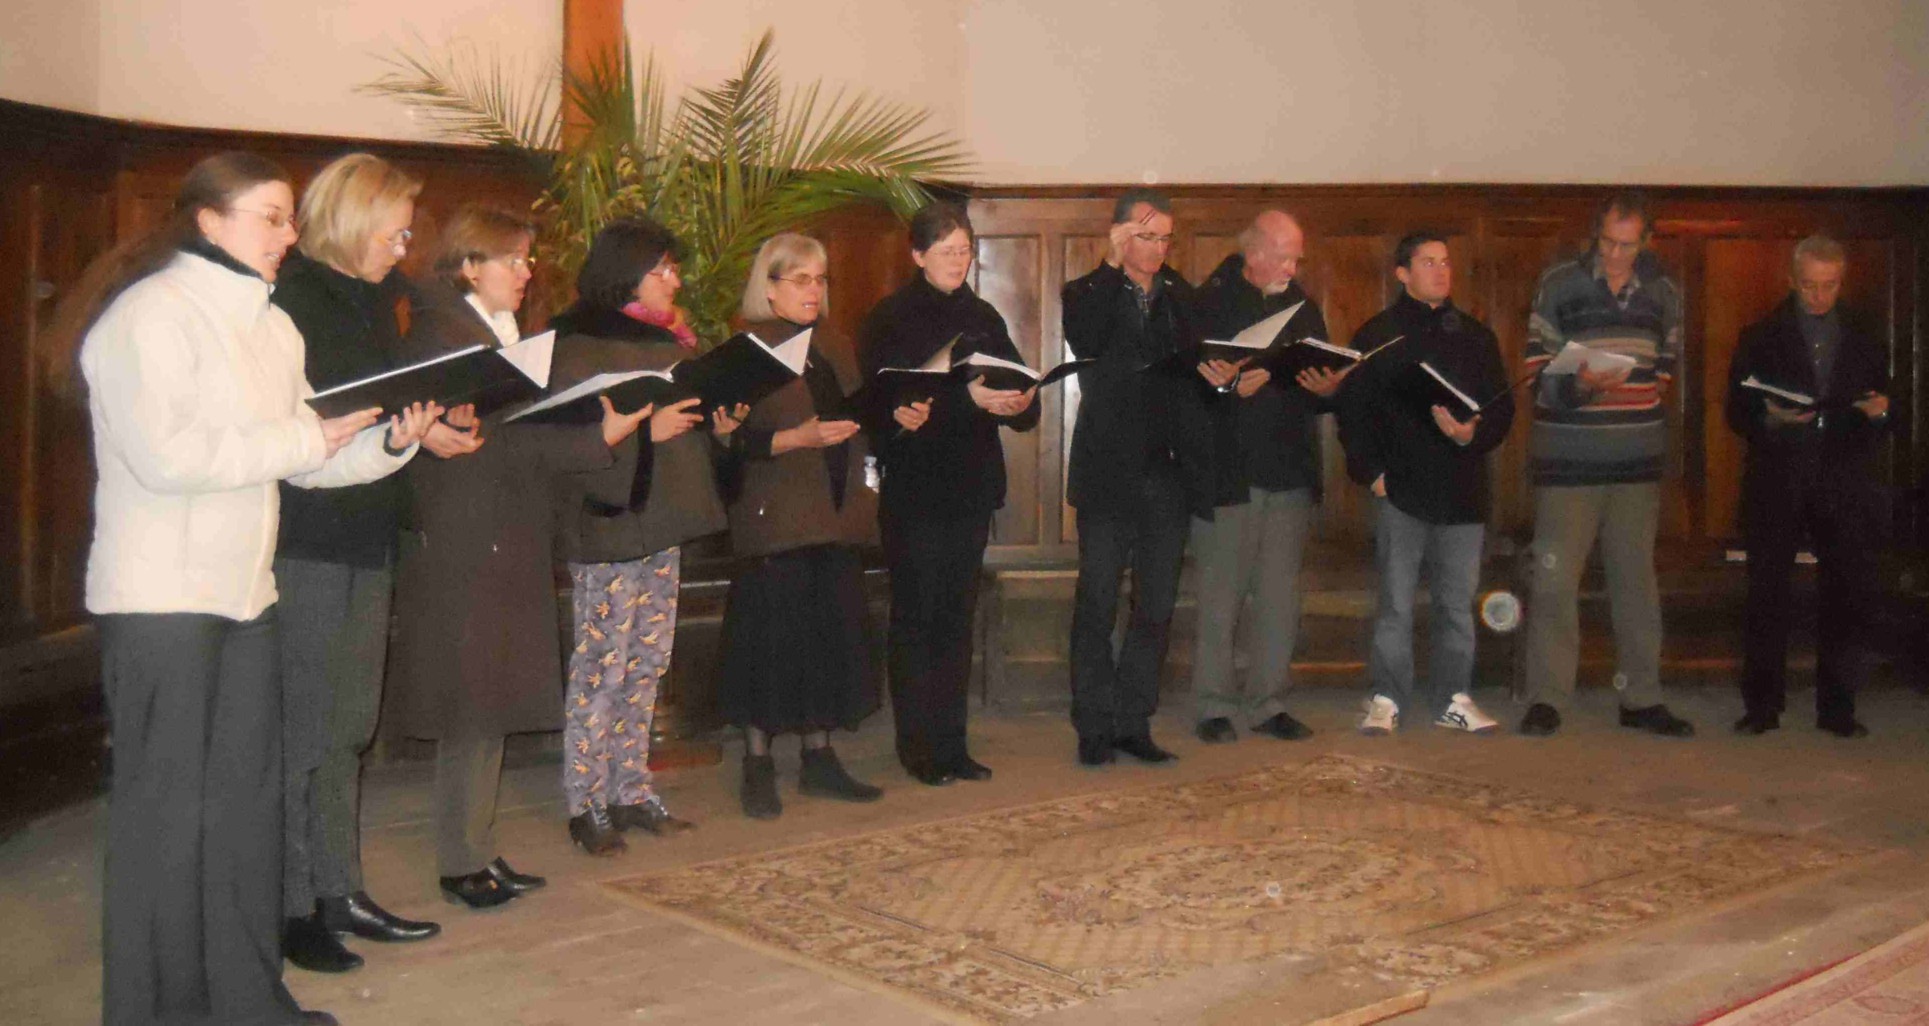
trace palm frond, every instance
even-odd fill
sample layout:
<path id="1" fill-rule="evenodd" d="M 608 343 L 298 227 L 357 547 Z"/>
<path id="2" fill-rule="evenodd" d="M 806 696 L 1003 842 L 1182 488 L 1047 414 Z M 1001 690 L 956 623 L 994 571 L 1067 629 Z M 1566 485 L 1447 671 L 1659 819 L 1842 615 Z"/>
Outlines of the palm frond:
<path id="1" fill-rule="evenodd" d="M 447 138 L 541 152 L 554 151 L 561 134 L 555 74 L 532 77 L 505 68 L 500 55 L 481 56 L 468 46 L 456 46 L 439 57 L 405 51 L 382 59 L 391 69 L 376 80 L 359 87 L 359 91 L 394 98 L 426 115 L 434 131 Z"/>

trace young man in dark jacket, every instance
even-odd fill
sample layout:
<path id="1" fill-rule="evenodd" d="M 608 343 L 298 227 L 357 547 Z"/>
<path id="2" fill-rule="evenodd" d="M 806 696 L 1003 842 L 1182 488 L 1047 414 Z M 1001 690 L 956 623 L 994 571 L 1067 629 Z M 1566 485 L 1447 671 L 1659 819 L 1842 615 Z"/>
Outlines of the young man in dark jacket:
<path id="1" fill-rule="evenodd" d="M 1210 743 L 1236 740 L 1235 719 L 1253 731 L 1289 741 L 1309 737 L 1312 731 L 1288 713 L 1284 704 L 1299 621 L 1299 571 L 1303 549 L 1322 483 L 1316 416 L 1332 410 L 1326 399 L 1338 390 L 1343 374 L 1319 369 L 1302 370 L 1295 380 L 1274 380 L 1268 368 L 1242 368 L 1231 394 L 1212 393 L 1200 408 L 1210 446 L 1214 510 L 1192 521 L 1190 542 L 1197 573 L 1197 632 L 1192 681 L 1197 736 Z M 1280 210 L 1261 213 L 1239 236 L 1240 252 L 1226 258 L 1195 294 L 1195 334 L 1203 339 L 1228 340 L 1253 325 L 1296 308 L 1276 337 L 1286 344 L 1306 337 L 1328 340 L 1322 313 L 1294 279 L 1306 242 L 1297 220 Z M 1236 678 L 1233 653 L 1236 628 L 1250 595 L 1247 629 L 1249 672 L 1243 683 Z"/>
<path id="2" fill-rule="evenodd" d="M 1350 476 L 1376 496 L 1375 543 L 1379 590 L 1368 669 L 1371 691 L 1360 731 L 1383 736 L 1397 729 L 1401 712 L 1421 711 L 1438 726 L 1476 733 L 1493 732 L 1498 726 L 1470 698 L 1475 642 L 1473 611 L 1489 504 L 1487 455 L 1505 439 L 1515 408 L 1493 332 L 1451 303 L 1451 270 L 1445 238 L 1421 231 L 1402 238 L 1395 250 L 1395 273 L 1405 290 L 1394 304 L 1361 327 L 1352 344 L 1370 357 L 1350 374 L 1341 398 L 1341 428 Z M 1412 628 L 1414 597 L 1423 563 L 1428 566 L 1431 632 L 1427 687 L 1416 691 Z M 1430 398 L 1429 368 L 1483 407 L 1478 412 Z"/>
<path id="3" fill-rule="evenodd" d="M 1131 190 L 1115 203 L 1107 259 L 1098 269 L 1064 286 L 1063 336 L 1074 357 L 1100 361 L 1080 376 L 1081 397 L 1070 455 L 1067 498 L 1077 511 L 1080 563 L 1071 636 L 1070 670 L 1079 761 L 1089 767 L 1111 762 L 1115 748 L 1147 762 L 1166 762 L 1174 757 L 1151 740 L 1148 722 L 1157 705 L 1159 673 L 1165 654 L 1191 511 L 1200 506 L 1210 509 L 1197 433 L 1183 430 L 1179 412 L 1200 382 L 1188 370 L 1182 375 L 1146 368 L 1177 353 L 1184 337 L 1190 286 L 1165 263 L 1174 230 L 1169 199 L 1151 190 Z M 1131 616 L 1116 662 L 1110 645 L 1121 576 L 1129 566 L 1134 577 Z M 1200 369 L 1217 386 L 1231 385 L 1232 372 Z"/>
<path id="4" fill-rule="evenodd" d="M 1846 259 L 1840 243 L 1820 235 L 1801 240 L 1793 254 L 1792 294 L 1767 317 L 1743 330 L 1730 367 L 1725 413 L 1729 426 L 1749 442 L 1742 484 L 1741 519 L 1748 560 L 1744 665 L 1741 686 L 1746 713 L 1735 725 L 1736 732 L 1755 736 L 1777 728 L 1785 703 L 1787 638 L 1792 626 L 1789 579 L 1801 533 L 1807 529 L 1819 556 L 1818 664 L 1816 674 L 1817 727 L 1847 739 L 1868 733 L 1854 715 L 1857 643 L 1870 617 L 1885 510 L 1880 456 L 1889 410 L 1886 353 L 1857 317 L 1837 306 Z M 1812 397 L 1817 405 L 1805 407 L 1742 384 L 1751 381 Z"/>

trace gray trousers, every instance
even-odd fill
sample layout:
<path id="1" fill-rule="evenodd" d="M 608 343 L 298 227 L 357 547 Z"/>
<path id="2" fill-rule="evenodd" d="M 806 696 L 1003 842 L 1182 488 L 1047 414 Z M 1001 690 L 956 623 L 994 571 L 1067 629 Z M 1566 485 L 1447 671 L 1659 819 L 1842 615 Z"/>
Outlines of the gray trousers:
<path id="1" fill-rule="evenodd" d="M 1246 504 L 1216 507 L 1213 520 L 1192 519 L 1190 544 L 1197 571 L 1197 623 L 1192 682 L 1195 719 L 1225 718 L 1253 725 L 1284 711 L 1283 696 L 1292 687 L 1291 667 L 1300 621 L 1299 573 L 1313 507 L 1310 489 L 1271 491 L 1254 487 Z M 1243 609 L 1248 673 L 1242 684 L 1234 667 L 1235 640 Z"/>
<path id="2" fill-rule="evenodd" d="M 467 875 L 480 871 L 497 856 L 495 828 L 504 746 L 503 736 L 442 738 L 438 743 L 434 788 L 434 827 L 438 875 L 447 877 Z"/>
<path id="3" fill-rule="evenodd" d="M 112 788 L 108 804 L 102 936 L 104 1026 L 277 1026 L 295 1021 L 298 1007 L 281 981 L 281 823 L 280 694 L 275 647 L 275 615 L 272 610 L 247 623 L 201 614 L 119 614 L 98 617 L 112 751 Z"/>
<path id="4" fill-rule="evenodd" d="M 1535 533 L 1525 655 L 1529 701 L 1565 710 L 1574 692 L 1580 641 L 1577 600 L 1583 568 L 1597 537 L 1610 601 L 1617 669 L 1614 680 L 1623 708 L 1643 708 L 1662 703 L 1659 675 L 1662 624 L 1653 556 L 1660 498 L 1658 482 L 1593 486 L 1543 487 L 1536 489 Z"/>
<path id="5" fill-rule="evenodd" d="M 1445 711 L 1454 693 L 1470 691 L 1475 656 L 1474 601 L 1478 584 L 1485 529 L 1483 523 L 1438 525 L 1411 516 L 1382 498 L 1375 500 L 1375 556 L 1378 573 L 1378 594 L 1368 666 L 1371 693 L 1392 699 L 1401 711 L 1403 723 L 1417 723 L 1414 713 L 1423 712 L 1429 721 Z M 1425 568 L 1429 598 L 1429 651 L 1425 689 L 1416 688 L 1413 628 L 1415 597 Z"/>
<path id="6" fill-rule="evenodd" d="M 390 568 L 375 569 L 306 560 L 276 559 L 274 569 L 279 595 L 281 673 L 284 681 L 283 754 L 286 777 L 284 912 L 292 918 L 311 914 L 318 898 L 347 896 L 363 888 L 359 842 L 359 808 L 362 754 L 371 745 L 379 713 L 387 643 L 393 575 Z"/>

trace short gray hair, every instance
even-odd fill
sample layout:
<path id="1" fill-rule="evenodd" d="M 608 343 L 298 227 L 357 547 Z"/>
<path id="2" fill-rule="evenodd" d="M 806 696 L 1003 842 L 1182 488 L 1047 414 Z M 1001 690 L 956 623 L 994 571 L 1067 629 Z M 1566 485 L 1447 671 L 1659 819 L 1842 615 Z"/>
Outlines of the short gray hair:
<path id="1" fill-rule="evenodd" d="M 795 233 L 781 233 L 770 238 L 761 246 L 750 270 L 740 305 L 740 316 L 747 321 L 768 321 L 777 317 L 769 302 L 768 291 L 769 283 L 788 274 L 799 267 L 812 262 L 828 262 L 827 253 L 822 243 L 811 237 Z M 820 314 L 828 312 L 829 296 L 827 291 L 819 306 Z"/>
<path id="2" fill-rule="evenodd" d="M 1842 264 L 1846 262 L 1846 252 L 1841 243 L 1825 234 L 1817 233 L 1800 240 L 1795 246 L 1791 261 L 1791 271 L 1799 274 L 1801 262 L 1805 260 L 1827 264 Z"/>
<path id="3" fill-rule="evenodd" d="M 1268 215 L 1277 215 L 1290 221 L 1298 228 L 1298 220 L 1290 212 L 1277 208 L 1270 208 L 1257 215 L 1236 237 L 1236 244 L 1242 256 L 1249 257 L 1269 241 L 1269 234 L 1261 224 L 1268 219 Z"/>

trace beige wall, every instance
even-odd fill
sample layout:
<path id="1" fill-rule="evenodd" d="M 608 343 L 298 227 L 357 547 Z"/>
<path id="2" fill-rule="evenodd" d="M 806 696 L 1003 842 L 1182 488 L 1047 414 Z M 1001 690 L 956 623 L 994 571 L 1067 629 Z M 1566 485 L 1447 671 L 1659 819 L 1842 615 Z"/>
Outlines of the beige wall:
<path id="1" fill-rule="evenodd" d="M 96 109 L 100 62 L 98 46 L 101 6 L 99 0 L 7 0 L 5 14 L 8 24 L 0 30 L 0 97 L 65 109 L 91 112 Z"/>
<path id="2" fill-rule="evenodd" d="M 960 132 L 979 155 L 982 180 L 997 183 L 1091 182 L 1628 181 L 1728 184 L 1929 184 L 1929 139 L 1916 108 L 1929 93 L 1929 3 L 1915 0 L 1623 0 L 1606 5 L 1565 0 L 1284 0 L 741 0 L 628 0 L 625 12 L 635 46 L 655 52 L 674 81 L 711 82 L 733 69 L 764 26 L 775 26 L 786 78 L 852 85 L 933 109 L 936 125 Z M 0 97 L 160 122 L 388 138 L 426 138 L 425 130 L 399 104 L 353 92 L 383 70 L 378 58 L 419 37 L 434 47 L 456 41 L 535 69 L 559 51 L 561 0 L 317 0 L 301 4 L 224 0 L 17 0 L 27 17 L 0 37 Z"/>

